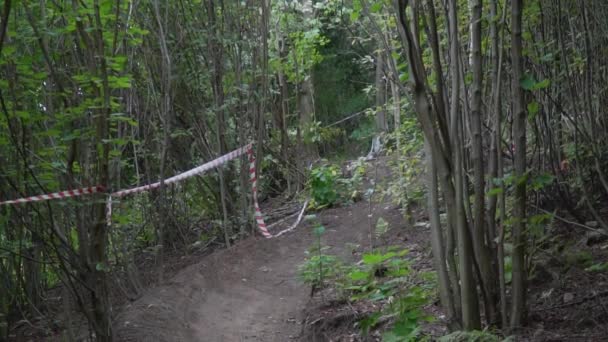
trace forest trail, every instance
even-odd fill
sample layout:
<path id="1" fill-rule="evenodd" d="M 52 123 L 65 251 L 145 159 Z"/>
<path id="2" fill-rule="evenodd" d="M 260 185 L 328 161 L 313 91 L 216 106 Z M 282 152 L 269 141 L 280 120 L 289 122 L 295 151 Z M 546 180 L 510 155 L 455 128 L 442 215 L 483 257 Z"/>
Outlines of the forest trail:
<path id="1" fill-rule="evenodd" d="M 273 239 L 249 238 L 225 250 L 218 251 L 204 258 L 200 262 L 181 271 L 172 279 L 161 286 L 150 290 L 140 299 L 130 305 L 119 314 L 115 324 L 119 341 L 280 341 L 298 340 L 302 329 L 303 311 L 310 297 L 310 288 L 297 280 L 297 268 L 305 259 L 305 252 L 315 240 L 310 224 L 304 220 L 294 231 Z M 329 247 L 328 254 L 336 254 L 347 260 L 353 260 L 353 244 L 367 248 L 369 244 L 370 223 L 382 217 L 397 225 L 401 214 L 398 210 L 386 204 L 376 204 L 372 206 L 365 200 L 349 206 L 325 210 L 317 215 L 319 220 L 326 228 L 322 243 Z M 372 220 L 368 217 L 371 209 Z"/>

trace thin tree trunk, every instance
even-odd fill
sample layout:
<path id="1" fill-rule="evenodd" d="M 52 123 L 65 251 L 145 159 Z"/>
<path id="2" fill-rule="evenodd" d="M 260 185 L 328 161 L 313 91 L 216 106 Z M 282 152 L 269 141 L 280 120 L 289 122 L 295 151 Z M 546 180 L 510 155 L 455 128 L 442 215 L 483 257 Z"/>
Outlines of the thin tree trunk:
<path id="1" fill-rule="evenodd" d="M 298 95 L 298 106 L 300 114 L 299 126 L 304 129 L 308 128 L 313 123 L 315 110 L 314 105 L 314 87 L 312 70 L 301 70 L 299 71 L 309 73 L 304 78 L 300 85 L 300 91 Z M 304 172 L 305 167 L 319 155 L 315 144 L 311 142 L 308 143 L 304 142 L 303 151 L 303 159 L 304 163 L 301 167 L 300 172 Z M 314 17 L 314 7 L 313 0 L 303 0 L 303 16 L 306 21 L 312 20 Z M 296 56 L 296 59 L 308 58 L 305 56 Z"/>
<path id="2" fill-rule="evenodd" d="M 467 230 L 466 216 L 464 210 L 463 196 L 462 153 L 460 148 L 462 144 L 461 137 L 461 129 L 462 115 L 459 109 L 460 77 L 460 64 L 458 40 L 457 4 L 453 1 L 449 7 L 449 27 L 451 43 L 450 52 L 452 83 L 452 92 L 450 105 L 451 133 L 454 158 L 454 173 L 455 193 L 456 221 L 458 240 L 458 256 L 460 271 L 463 329 L 467 330 L 480 329 L 480 321 L 476 287 L 474 281 L 472 265 L 473 261 L 472 248 Z"/>
<path id="3" fill-rule="evenodd" d="M 437 176 L 437 169 L 434 162 L 428 141 L 425 140 L 425 151 L 427 162 L 427 189 L 428 193 L 427 198 L 428 211 L 431 225 L 431 242 L 434 264 L 438 275 L 440 296 L 442 305 L 446 313 L 448 325 L 453 326 L 456 318 L 454 302 L 446 266 L 445 245 L 443 237 L 443 233 L 441 227 L 439 209 L 439 198 Z"/>
<path id="4" fill-rule="evenodd" d="M 503 56 L 502 41 L 502 36 L 498 29 L 498 9 L 497 0 L 492 0 L 490 4 L 491 10 L 490 38 L 492 42 L 492 62 L 493 66 L 492 77 L 492 92 L 494 121 L 493 138 L 491 148 L 491 162 L 490 179 L 497 178 L 501 180 L 501 192 L 497 195 L 491 197 L 488 212 L 488 222 L 489 242 L 493 244 L 494 238 L 497 203 L 500 214 L 500 225 L 498 237 L 496 262 L 498 266 L 498 274 L 500 298 L 500 315 L 502 327 L 506 327 L 508 321 L 504 261 L 504 242 L 506 214 L 505 193 L 506 189 L 502 183 L 503 173 L 502 150 L 501 146 L 502 140 L 502 104 L 501 97 L 502 75 L 502 60 Z M 507 11 L 503 9 L 502 17 L 500 22 L 501 26 L 504 25 Z"/>
<path id="5" fill-rule="evenodd" d="M 526 215 L 526 180 L 524 179 L 526 171 L 526 113 L 524 107 L 524 94 L 519 82 L 523 75 L 522 40 L 522 20 L 523 0 L 512 0 L 511 7 L 512 45 L 511 49 L 512 71 L 513 123 L 513 134 L 515 147 L 514 175 L 516 180 L 515 195 L 515 201 L 513 209 L 514 221 L 512 230 L 513 244 L 512 269 L 512 300 L 510 328 L 516 329 L 521 327 L 525 316 L 526 302 L 526 268 L 525 264 L 526 242 L 525 225 Z"/>
<path id="6" fill-rule="evenodd" d="M 385 66 L 385 54 L 383 50 L 379 49 L 376 55 L 376 70 L 375 77 L 376 99 L 375 103 L 376 107 L 376 130 L 378 134 L 388 131 L 388 125 L 386 113 L 386 105 L 387 99 L 386 88 L 385 69 L 384 64 Z"/>
<path id="7" fill-rule="evenodd" d="M 471 44 L 472 48 L 471 55 L 473 78 L 471 104 L 472 148 L 472 159 L 474 171 L 474 184 L 475 196 L 473 218 L 473 240 L 476 259 L 480 269 L 481 277 L 480 281 L 483 288 L 485 313 L 487 322 L 495 322 L 496 314 L 494 279 L 494 271 L 492 267 L 492 261 L 486 241 L 487 235 L 485 229 L 485 181 L 483 147 L 481 125 L 482 121 L 481 104 L 483 75 L 482 70 L 481 41 L 481 24 L 482 4 L 481 0 L 474 0 L 470 2 L 472 14 L 471 21 Z"/>
<path id="8" fill-rule="evenodd" d="M 111 318 L 111 305 L 109 299 L 109 295 L 106 272 L 108 265 L 106 250 L 107 240 L 105 196 L 93 206 L 94 217 L 91 235 L 90 260 L 89 266 L 92 273 L 89 285 L 93 290 L 92 299 L 95 332 L 98 341 L 113 341 Z M 109 118 L 111 110 L 110 97 L 110 92 L 105 55 L 105 46 L 103 36 L 99 0 L 93 2 L 96 28 L 95 32 L 96 54 L 101 72 L 103 101 L 103 107 L 98 115 L 96 127 L 96 142 L 102 145 L 101 154 L 97 156 L 97 184 L 108 184 L 109 178 L 109 157 L 110 147 L 107 141 L 110 137 Z"/>
<path id="9" fill-rule="evenodd" d="M 281 68 L 278 69 L 278 79 L 280 96 L 280 107 L 281 109 L 280 114 L 279 127 L 281 134 L 281 154 L 284 164 L 289 165 L 291 161 L 289 154 L 289 141 L 287 127 L 287 119 L 289 111 L 289 90 L 286 76 Z M 285 39 L 277 24 L 276 33 L 278 37 L 276 40 L 277 50 L 282 61 L 284 61 L 287 56 L 286 45 Z M 289 167 L 285 167 L 285 174 L 287 186 L 287 192 L 291 194 L 292 192 L 292 186 L 291 171 Z"/>
<path id="10" fill-rule="evenodd" d="M 227 152 L 227 148 L 225 138 L 225 115 L 223 107 L 224 103 L 223 76 L 223 48 L 222 44 L 219 40 L 220 31 L 216 16 L 215 0 L 208 0 L 207 5 L 208 17 L 213 36 L 210 41 L 213 65 L 213 76 L 212 81 L 215 104 L 217 132 L 218 155 L 222 155 Z M 221 166 L 217 168 L 219 178 L 220 192 L 220 198 L 222 214 L 222 227 L 224 235 L 224 239 L 227 247 L 230 247 L 230 232 L 228 226 L 228 212 L 226 200 L 226 183 L 224 177 L 224 171 Z"/>
<path id="11" fill-rule="evenodd" d="M 157 264 L 158 270 L 158 282 L 162 283 L 164 276 L 164 254 L 166 241 L 168 241 L 166 234 L 166 229 L 169 223 L 169 213 L 165 185 L 167 157 L 170 143 L 171 119 L 171 58 L 168 50 L 165 32 L 167 24 L 161 15 L 158 0 L 153 3 L 155 18 L 159 29 L 158 34 L 160 48 L 162 55 L 161 78 L 161 83 L 160 87 L 162 96 L 159 112 L 163 128 L 163 142 L 161 147 L 160 166 L 160 181 L 161 183 L 159 191 L 160 196 L 159 201 L 160 212 L 157 232 L 158 246 Z"/>

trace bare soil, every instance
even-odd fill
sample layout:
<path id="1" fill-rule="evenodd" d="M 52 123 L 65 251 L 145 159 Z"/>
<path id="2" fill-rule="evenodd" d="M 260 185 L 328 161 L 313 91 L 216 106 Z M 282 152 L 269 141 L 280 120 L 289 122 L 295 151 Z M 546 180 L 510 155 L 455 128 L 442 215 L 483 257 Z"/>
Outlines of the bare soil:
<path id="1" fill-rule="evenodd" d="M 381 328 L 365 338 L 360 337 L 355 323 L 377 308 L 368 303 L 351 303 L 340 301 L 328 290 L 314 292 L 297 279 L 297 267 L 304 262 L 307 250 L 315 240 L 309 222 L 303 221 L 295 230 L 278 238 L 268 239 L 252 237 L 236 244 L 231 249 L 217 249 L 209 255 L 209 250 L 183 256 L 175 255 L 165 265 L 166 280 L 162 285 L 149 287 L 154 281 L 146 278 L 155 272 L 143 272 L 145 293 L 133 302 L 119 306 L 114 325 L 118 341 L 333 341 L 379 341 Z M 552 241 L 535 245 L 535 268 L 529 283 L 529 308 L 527 324 L 516 341 L 608 341 L 608 277 L 606 271 L 594 272 L 587 270 L 590 265 L 608 262 L 608 238 L 603 237 L 591 239 L 578 229 L 567 224 L 557 224 L 547 233 Z M 428 226 L 421 224 L 427 221 L 422 210 L 413 210 L 411 224 L 404 219 L 401 210 L 381 198 L 379 191 L 384 186 L 375 186 L 377 194 L 372 197 L 372 202 L 362 201 L 346 206 L 328 209 L 317 213 L 319 221 L 327 228 L 322 243 L 330 248 L 326 253 L 340 256 L 344 261 L 357 261 L 373 242 L 375 247 L 393 245 L 409 249 L 414 267 L 420 270 L 432 269 Z M 427 313 L 438 318 L 434 323 L 422 328 L 427 336 L 440 336 L 446 332 L 441 320 L 442 312 L 436 302 L 425 307 Z M 381 159 L 368 174 L 366 187 L 373 187 L 373 183 L 388 179 L 388 172 Z M 36 331 L 31 328 L 14 340 L 54 340 L 50 337 L 60 332 Z M 391 230 L 381 238 L 370 241 L 370 233 L 380 216 L 387 221 Z M 61 323 L 59 298 L 53 301 L 56 320 Z M 32 322 L 37 326 L 54 326 L 56 322 Z M 291 225 L 291 218 L 282 225 Z M 47 336 L 39 339 L 32 336 Z"/>
<path id="2" fill-rule="evenodd" d="M 297 267 L 305 260 L 305 253 L 315 240 L 308 221 L 303 221 L 297 229 L 278 238 L 268 239 L 253 237 L 236 244 L 232 248 L 218 251 L 185 268 L 164 284 L 147 291 L 143 297 L 123 308 L 115 321 L 117 339 L 121 341 L 282 341 L 302 339 L 302 325 L 306 318 L 303 309 L 309 304 L 311 290 L 297 279 Z M 370 243 L 369 234 L 378 217 L 383 217 L 394 227 L 400 226 L 401 215 L 397 208 L 384 204 L 371 205 L 364 200 L 349 206 L 325 210 L 318 214 L 318 219 L 327 228 L 322 242 L 331 248 L 326 253 L 339 255 L 346 260 L 352 260 L 361 249 L 368 248 Z"/>

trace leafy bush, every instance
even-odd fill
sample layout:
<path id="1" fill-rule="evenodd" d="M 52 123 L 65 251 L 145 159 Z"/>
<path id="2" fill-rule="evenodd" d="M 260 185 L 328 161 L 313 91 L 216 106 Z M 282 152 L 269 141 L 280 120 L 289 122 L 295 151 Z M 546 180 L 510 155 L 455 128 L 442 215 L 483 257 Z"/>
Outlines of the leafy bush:
<path id="1" fill-rule="evenodd" d="M 425 197 L 426 189 L 423 180 L 426 164 L 423 149 L 424 139 L 417 122 L 414 118 L 407 117 L 403 117 L 400 129 L 387 135 L 387 149 L 389 154 L 394 157 L 389 160 L 388 164 L 391 170 L 391 174 L 394 175 L 388 183 L 384 191 L 384 195 L 388 196 L 393 202 L 406 210 L 408 215 L 410 215 L 409 211 L 413 205 L 422 201 Z"/>
<path id="2" fill-rule="evenodd" d="M 312 169 L 310 175 L 309 186 L 312 198 L 309 207 L 319 209 L 336 205 L 342 202 L 354 201 L 358 196 L 358 190 L 361 186 L 365 172 L 365 161 L 361 158 L 349 164 L 347 168 L 351 176 L 349 177 L 343 177 L 340 168 L 334 164 L 327 164 L 321 165 Z"/>
<path id="3" fill-rule="evenodd" d="M 340 198 L 337 188 L 337 182 L 339 174 L 339 170 L 337 166 L 333 165 L 321 165 L 321 166 L 313 168 L 311 172 L 310 185 L 312 200 L 311 206 L 318 208 L 328 207 L 336 204 Z"/>
<path id="4" fill-rule="evenodd" d="M 384 317 L 396 317 L 392 329 L 386 332 L 383 337 L 383 341 L 406 341 L 415 340 L 419 333 L 419 325 L 421 321 L 432 319 L 423 313 L 422 308 L 428 301 L 430 290 L 414 284 L 413 280 L 416 276 L 411 267 L 411 262 L 404 258 L 408 251 L 404 250 L 398 252 L 390 251 L 386 253 L 376 252 L 363 254 L 362 261 L 349 269 L 344 279 L 343 290 L 349 293 L 352 301 L 367 300 L 374 302 L 386 301 L 388 305 L 359 322 L 362 332 L 366 334 L 379 323 L 380 319 Z"/>
<path id="5" fill-rule="evenodd" d="M 408 341 L 419 340 L 419 323 L 425 320 L 429 321 L 433 318 L 425 315 L 422 309 L 428 302 L 436 283 L 425 276 L 427 273 L 417 273 L 411 266 L 411 261 L 405 258 L 409 250 L 396 251 L 392 248 L 385 252 L 376 251 L 363 254 L 361 261 L 351 265 L 343 265 L 336 256 L 324 254 L 327 247 L 322 246 L 321 237 L 325 229 L 320 223 L 315 222 L 314 233 L 317 238 L 316 242 L 307 252 L 310 256 L 298 269 L 298 273 L 301 280 L 311 286 L 313 290 L 333 285 L 339 296 L 343 296 L 354 302 L 359 301 L 366 301 L 377 302 L 380 309 L 358 322 L 363 334 L 368 334 L 370 330 L 378 326 L 383 321 L 390 318 L 393 322 L 392 328 L 383 335 L 383 341 Z M 309 215 L 307 219 L 316 219 L 315 215 Z M 424 278 L 425 282 L 417 281 L 420 277 Z"/>

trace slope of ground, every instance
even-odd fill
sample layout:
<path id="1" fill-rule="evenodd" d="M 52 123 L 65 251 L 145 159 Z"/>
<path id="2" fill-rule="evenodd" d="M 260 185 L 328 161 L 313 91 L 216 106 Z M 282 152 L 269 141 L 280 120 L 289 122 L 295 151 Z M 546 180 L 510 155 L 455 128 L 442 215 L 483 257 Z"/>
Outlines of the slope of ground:
<path id="1" fill-rule="evenodd" d="M 143 297 L 124 308 L 115 321 L 118 340 L 124 341 L 286 341 L 299 338 L 302 328 L 301 324 L 304 319 L 302 311 L 310 297 L 310 290 L 297 280 L 297 266 L 304 261 L 306 251 L 314 241 L 312 230 L 305 220 L 295 231 L 273 239 L 250 238 L 226 250 L 218 251 L 181 271 L 164 285 L 149 290 Z M 399 210 L 388 205 L 371 205 L 363 200 L 350 206 L 325 210 L 317 216 L 326 229 L 323 240 L 330 249 L 327 253 L 339 255 L 346 259 L 353 259 L 353 248 L 364 248 L 369 245 L 370 226 L 381 216 L 396 225 L 400 217 Z"/>
<path id="2" fill-rule="evenodd" d="M 328 341 L 361 341 L 356 322 L 375 309 L 362 304 L 334 301 L 332 294 L 320 290 L 311 296 L 311 290 L 297 279 L 297 267 L 304 262 L 307 250 L 315 240 L 310 224 L 304 220 L 295 231 L 273 239 L 249 238 L 225 250 L 219 250 L 180 271 L 163 285 L 148 290 L 143 297 L 122 309 L 115 322 L 118 340 L 123 341 Z M 528 324 L 518 339 L 528 341 L 600 341 L 606 333 L 607 302 L 608 294 L 605 272 L 591 272 L 586 270 L 590 265 L 606 263 L 608 247 L 606 237 L 580 240 L 570 225 L 559 225 L 549 234 L 559 241 L 580 241 L 565 249 L 543 250 L 537 261 L 530 283 L 530 308 Z M 399 209 L 382 200 L 377 188 L 372 202 L 361 201 L 349 206 L 334 208 L 317 213 L 318 219 L 326 228 L 322 243 L 330 248 L 324 254 L 338 255 L 345 261 L 359 260 L 361 253 L 369 249 L 371 243 L 370 236 L 379 217 L 387 221 L 391 230 L 380 239 L 374 239 L 374 246 L 398 245 L 409 249 L 414 267 L 420 270 L 432 270 L 429 242 L 430 232 L 422 209 L 412 211 L 416 224 L 408 225 Z M 424 308 L 427 313 L 438 318 L 434 323 L 422 327 L 427 336 L 440 336 L 446 332 L 441 320 L 441 312 L 436 301 Z M 377 183 L 387 179 L 387 169 L 382 159 L 373 164 L 374 172 L 368 172 L 367 187 L 382 188 Z M 364 341 L 379 341 L 380 331 L 376 331 Z"/>

